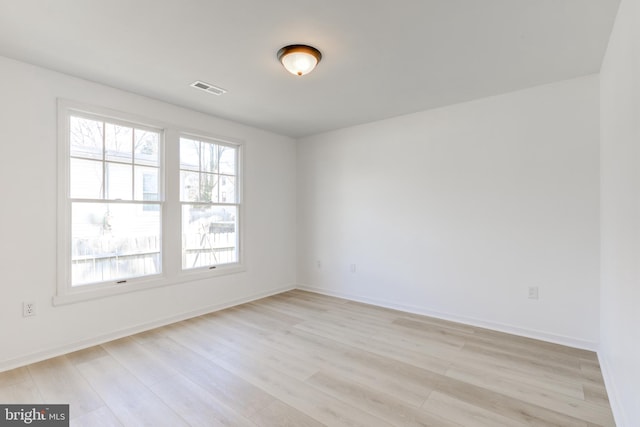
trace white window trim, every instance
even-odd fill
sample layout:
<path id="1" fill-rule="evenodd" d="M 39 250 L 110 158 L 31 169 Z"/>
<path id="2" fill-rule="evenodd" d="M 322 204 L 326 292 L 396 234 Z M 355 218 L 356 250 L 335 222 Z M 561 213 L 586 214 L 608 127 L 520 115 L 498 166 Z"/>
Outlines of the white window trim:
<path id="1" fill-rule="evenodd" d="M 165 286 L 177 285 L 188 282 L 213 278 L 246 271 L 244 244 L 246 229 L 244 222 L 243 173 L 244 142 L 233 138 L 219 136 L 186 127 L 153 120 L 134 114 L 58 98 L 57 221 L 57 280 L 56 291 L 53 301 L 54 306 L 62 305 Z M 161 161 L 160 167 L 163 172 L 160 178 L 161 203 L 162 273 L 150 276 L 127 279 L 125 283 L 104 283 L 72 287 L 70 283 L 71 247 L 70 230 L 71 224 L 69 184 L 69 167 L 70 157 L 68 117 L 74 112 L 83 115 L 94 116 L 115 121 L 136 124 L 162 130 L 160 145 Z M 182 271 L 181 260 L 181 243 L 179 163 L 179 136 L 193 136 L 237 147 L 238 153 L 238 233 L 238 263 L 218 265 L 215 269 L 203 268 Z"/>

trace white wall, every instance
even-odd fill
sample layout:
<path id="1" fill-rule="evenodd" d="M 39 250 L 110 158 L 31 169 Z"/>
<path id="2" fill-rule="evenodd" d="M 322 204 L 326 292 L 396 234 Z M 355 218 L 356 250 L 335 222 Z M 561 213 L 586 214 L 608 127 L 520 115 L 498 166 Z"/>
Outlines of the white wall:
<path id="1" fill-rule="evenodd" d="M 601 296 L 601 344 L 599 354 L 617 422 L 621 426 L 640 426 L 640 6 L 637 1 L 624 0 L 621 4 L 601 72 L 601 171 L 602 215 L 601 254 L 602 259 Z"/>
<path id="2" fill-rule="evenodd" d="M 45 357 L 57 352 L 88 344 L 176 318 L 183 314 L 210 309 L 294 286 L 296 282 L 295 257 L 295 140 L 191 111 L 164 103 L 0 57 L 0 201 L 0 273 L 0 370 Z M 247 272 L 214 279 L 138 292 L 70 305 L 53 307 L 51 301 L 55 292 L 56 262 L 56 97 L 127 112 L 217 135 L 244 140 L 245 168 L 244 180 Z M 30 300 L 37 303 L 37 317 L 22 318 L 22 302 Z M 222 102 L 212 97 L 211 102 Z"/>
<path id="3" fill-rule="evenodd" d="M 314 290 L 462 321 L 592 349 L 597 346 L 599 323 L 599 114 L 598 76 L 594 75 L 435 110 L 427 111 L 305 138 L 298 143 L 298 282 Z M 527 298 L 528 286 L 539 286 L 540 300 L 534 301 Z M 350 264 L 356 264 L 356 273 L 350 272 Z"/>

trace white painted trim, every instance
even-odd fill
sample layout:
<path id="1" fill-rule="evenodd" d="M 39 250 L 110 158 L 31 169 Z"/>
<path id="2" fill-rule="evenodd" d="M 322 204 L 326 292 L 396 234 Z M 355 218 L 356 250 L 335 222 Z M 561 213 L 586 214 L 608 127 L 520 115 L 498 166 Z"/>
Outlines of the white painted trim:
<path id="1" fill-rule="evenodd" d="M 180 284 L 191 281 L 210 279 L 225 275 L 246 272 L 247 264 L 244 248 L 245 244 L 244 203 L 243 199 L 245 143 L 241 139 L 211 134 L 182 126 L 152 119 L 133 113 L 106 108 L 65 99 L 57 98 L 58 131 L 57 150 L 57 250 L 56 261 L 57 275 L 56 292 L 52 299 L 53 306 L 70 304 L 154 288 Z M 139 128 L 147 128 L 160 133 L 161 195 L 160 205 L 162 209 L 161 232 L 162 249 L 160 254 L 162 270 L 159 274 L 127 278 L 124 284 L 116 280 L 73 287 L 71 283 L 70 270 L 71 242 L 69 234 L 71 217 L 71 201 L 68 190 L 69 172 L 69 117 L 73 114 Z M 238 262 L 220 265 L 215 268 L 182 269 L 181 262 L 176 263 L 181 257 L 180 235 L 182 204 L 179 199 L 179 189 L 176 184 L 180 180 L 170 179 L 179 175 L 179 140 L 182 135 L 234 147 L 237 155 L 236 187 L 238 192 L 235 205 L 238 210 Z M 102 200 L 107 204 L 115 201 Z"/>
<path id="2" fill-rule="evenodd" d="M 613 413 L 615 422 L 617 427 L 630 427 L 631 425 L 628 420 L 620 399 L 620 394 L 615 384 L 612 373 L 611 366 L 606 357 L 598 350 L 598 358 L 601 370 L 604 380 L 610 404 L 611 409 Z"/>
<path id="3" fill-rule="evenodd" d="M 231 264 L 227 265 L 223 265 L 213 270 L 198 269 L 193 271 L 184 270 L 180 276 L 175 276 L 168 278 L 162 275 L 156 275 L 128 280 L 126 284 L 107 284 L 87 286 L 83 286 L 73 292 L 61 295 L 55 295 L 52 299 L 52 306 L 58 306 L 114 296 L 139 291 L 167 286 L 181 285 L 188 282 L 210 279 L 226 275 L 242 273 L 246 271 L 246 266 L 238 264 Z"/>
<path id="4" fill-rule="evenodd" d="M 469 325 L 544 341 L 576 348 L 592 351 L 596 351 L 598 347 L 598 343 L 536 330 L 528 329 L 506 324 L 468 317 L 439 312 L 422 307 L 391 303 L 385 301 L 329 290 L 317 288 L 305 285 L 298 285 L 297 289 L 346 299 L 415 314 L 422 315 Z"/>
<path id="5" fill-rule="evenodd" d="M 296 289 L 296 286 L 291 285 L 265 292 L 259 293 L 243 298 L 238 299 L 222 304 L 216 304 L 149 322 L 122 329 L 109 333 L 57 347 L 53 347 L 23 356 L 11 359 L 0 361 L 0 372 L 16 368 L 90 347 L 167 325 L 195 317 L 235 306 Z"/>
<path id="6" fill-rule="evenodd" d="M 423 315 L 503 332 L 583 349 L 595 351 L 597 344 L 590 342 L 543 332 L 515 327 L 508 325 L 460 316 L 436 312 L 425 308 L 394 304 L 374 299 L 302 285 L 292 285 L 234 300 L 226 303 L 213 305 L 116 331 L 96 337 L 57 347 L 50 348 L 17 358 L 0 361 L 0 372 L 12 369 L 104 343 L 198 316 L 210 313 L 295 289 L 307 291 L 319 294 L 337 297 L 415 314 Z M 623 427 L 628 424 L 620 424 L 620 420 L 624 418 L 624 413 L 618 403 L 617 394 L 606 360 L 598 353 L 599 359 L 614 414 L 619 426 Z"/>

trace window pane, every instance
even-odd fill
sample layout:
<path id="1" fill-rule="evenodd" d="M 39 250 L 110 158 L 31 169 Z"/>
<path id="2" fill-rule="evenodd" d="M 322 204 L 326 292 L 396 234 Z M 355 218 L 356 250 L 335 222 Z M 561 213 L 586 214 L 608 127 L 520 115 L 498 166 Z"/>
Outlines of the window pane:
<path id="1" fill-rule="evenodd" d="M 107 160 L 131 163 L 132 159 L 132 146 L 133 128 L 107 123 L 105 125 L 105 140 L 106 160 Z"/>
<path id="2" fill-rule="evenodd" d="M 88 158 L 102 159 L 103 149 L 103 123 L 98 121 L 78 117 L 70 116 L 70 152 L 71 156 L 83 157 Z"/>
<path id="3" fill-rule="evenodd" d="M 78 159 L 70 158 L 70 198 L 102 199 L 103 162 L 98 161 Z"/>
<path id="4" fill-rule="evenodd" d="M 72 203 L 72 244 L 71 248 L 72 270 L 72 286 L 157 274 L 161 272 L 160 257 L 161 240 L 160 235 L 160 211 L 144 211 L 144 204 Z"/>
<path id="5" fill-rule="evenodd" d="M 106 172 L 105 174 L 106 190 L 105 198 L 114 200 L 118 199 L 125 200 L 132 200 L 132 167 L 133 166 L 113 163 L 106 163 Z"/>
<path id="6" fill-rule="evenodd" d="M 236 203 L 236 187 L 235 183 L 237 178 L 233 176 L 219 175 L 220 199 L 220 203 Z"/>
<path id="7" fill-rule="evenodd" d="M 237 150 L 235 148 L 223 146 L 219 146 L 221 147 L 220 153 L 219 166 L 219 172 L 222 174 L 237 175 L 236 166 L 236 154 Z"/>
<path id="8" fill-rule="evenodd" d="M 199 174 L 196 172 L 180 171 L 180 178 L 181 182 L 180 197 L 181 201 L 199 201 Z"/>
<path id="9" fill-rule="evenodd" d="M 218 152 L 219 146 L 214 144 L 206 143 L 201 143 L 202 162 L 201 163 L 202 166 L 201 170 L 205 172 L 217 172 L 218 168 Z"/>
<path id="10" fill-rule="evenodd" d="M 156 201 L 160 200 L 159 185 L 159 168 L 139 166 L 135 166 L 135 200 L 152 201 Z"/>
<path id="11" fill-rule="evenodd" d="M 200 142 L 185 138 L 180 138 L 180 168 L 185 169 L 197 171 L 200 169 Z"/>
<path id="12" fill-rule="evenodd" d="M 200 200 L 198 201 L 205 202 L 218 202 L 219 193 L 218 192 L 218 176 L 213 174 L 207 174 L 203 173 L 201 176 L 201 187 Z"/>
<path id="13" fill-rule="evenodd" d="M 134 148 L 135 152 L 135 163 L 139 164 L 143 164 L 151 166 L 159 166 L 159 134 L 156 132 L 134 129 L 135 140 L 135 144 Z"/>
<path id="14" fill-rule="evenodd" d="M 237 206 L 207 206 L 183 205 L 182 214 L 182 269 L 188 269 L 238 262 L 237 231 Z"/>

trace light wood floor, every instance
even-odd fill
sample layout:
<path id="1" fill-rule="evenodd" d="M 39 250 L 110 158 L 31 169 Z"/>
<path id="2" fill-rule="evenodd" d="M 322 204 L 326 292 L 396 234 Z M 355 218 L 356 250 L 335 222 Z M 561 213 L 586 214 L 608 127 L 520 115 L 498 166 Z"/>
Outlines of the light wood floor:
<path id="1" fill-rule="evenodd" d="M 614 426 L 613 418 L 595 353 L 301 291 L 290 292 L 200 317 L 0 374 L 0 403 L 70 403 L 72 425 L 85 426 L 284 426 L 494 426 Z"/>

